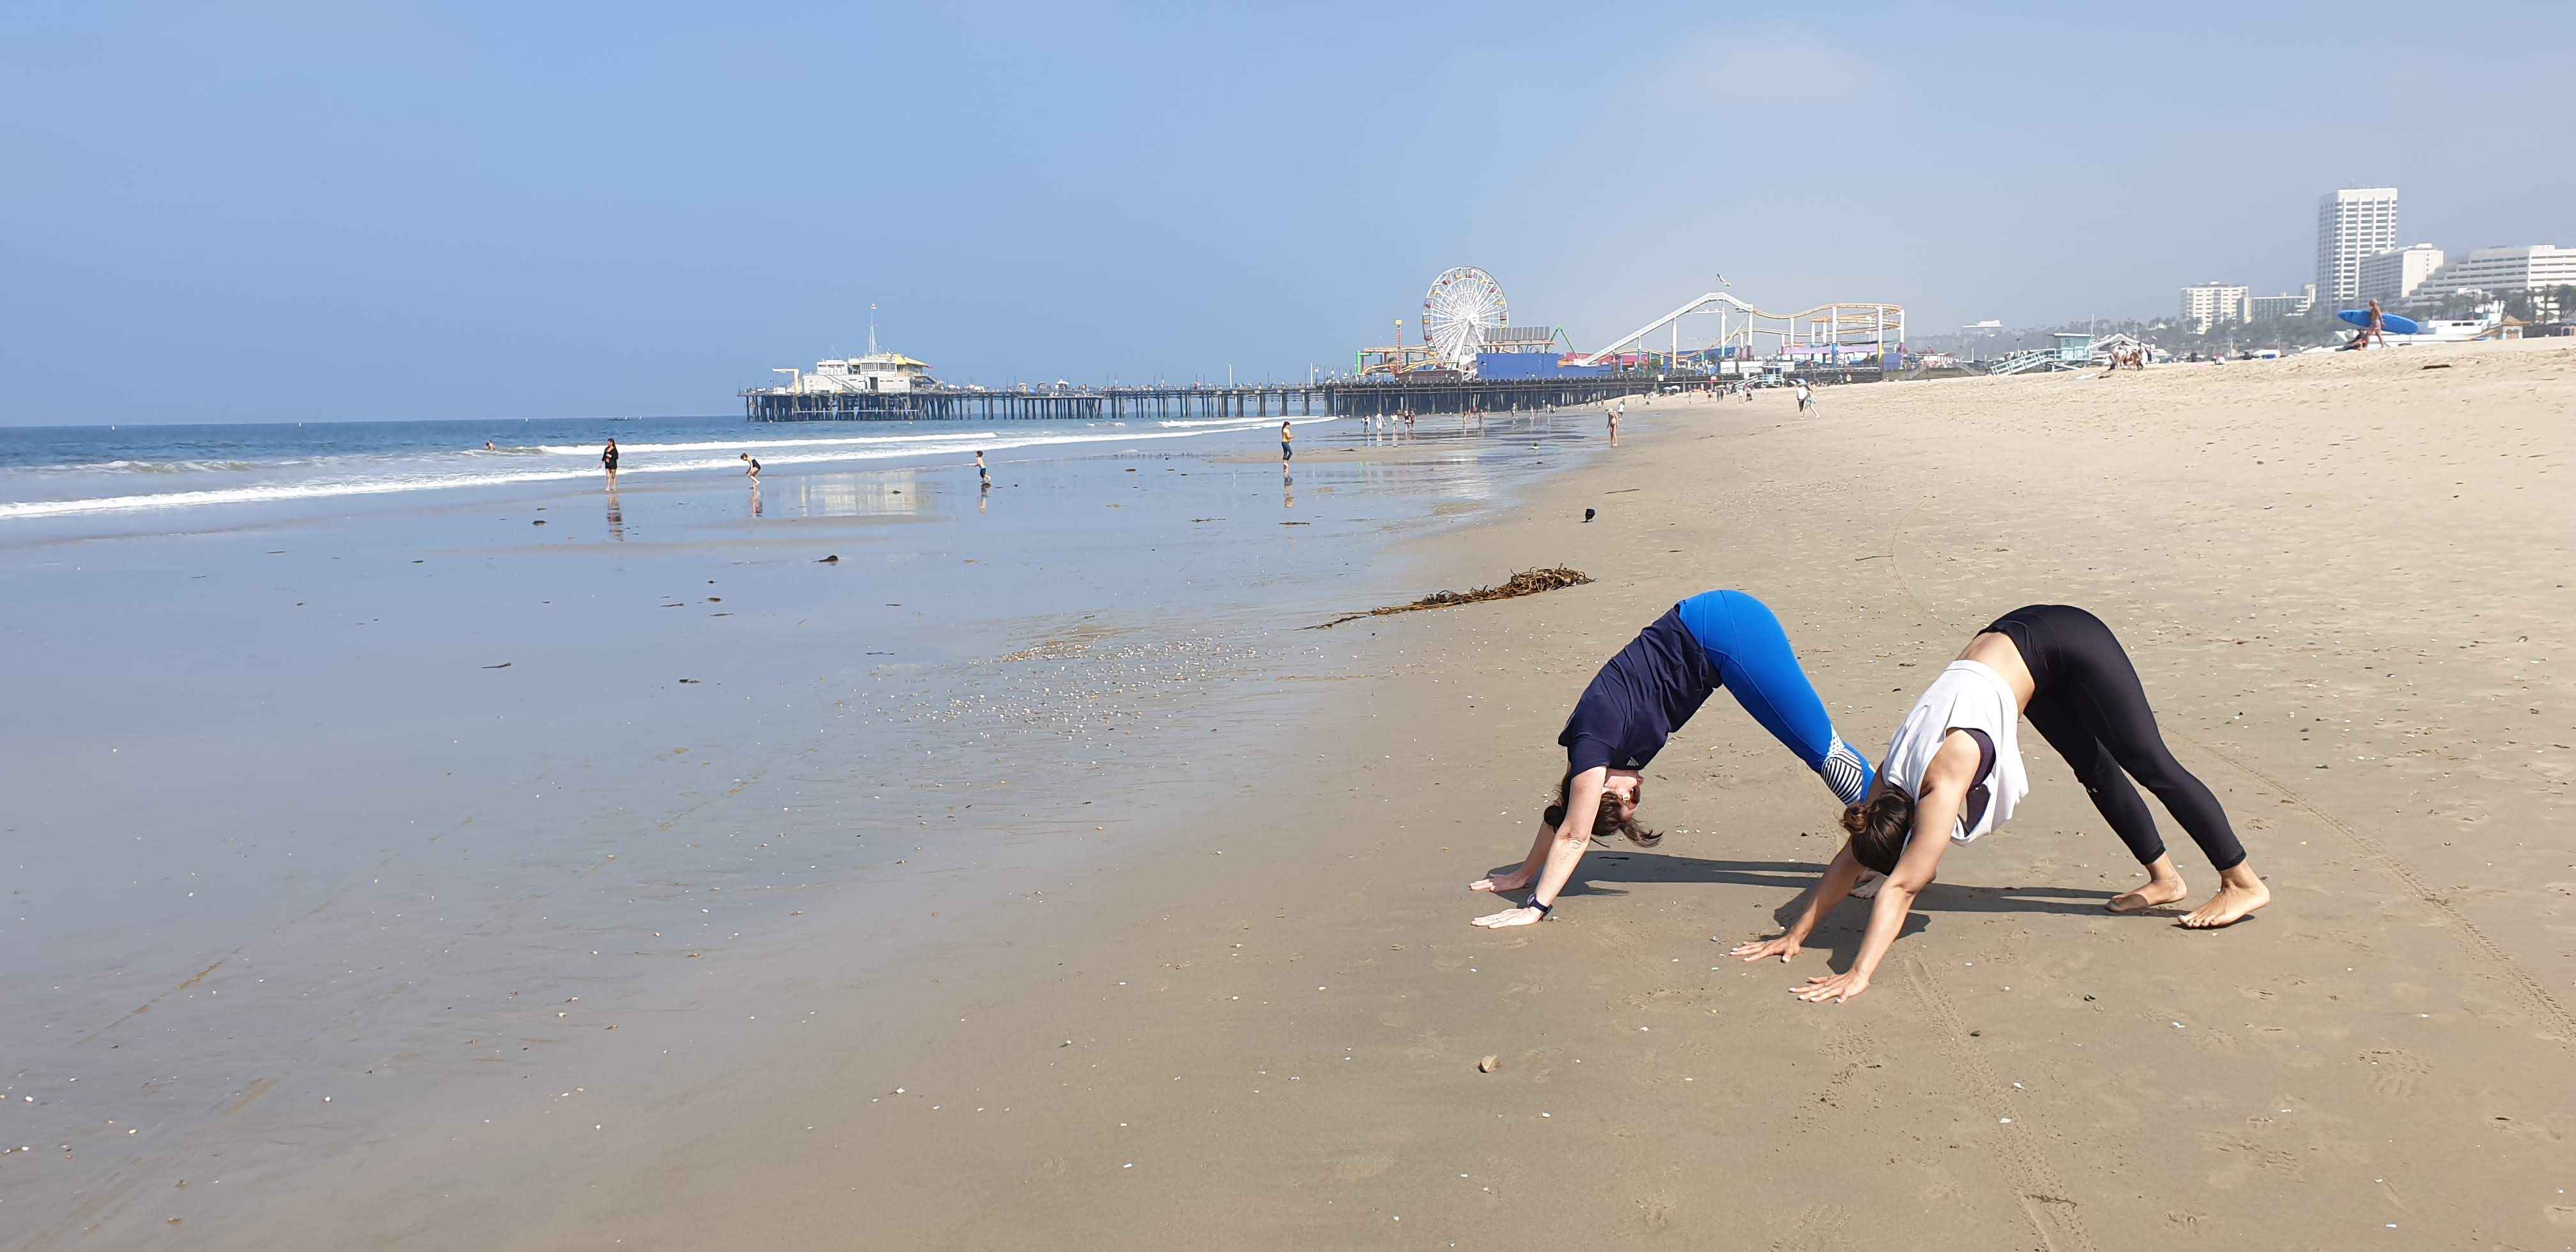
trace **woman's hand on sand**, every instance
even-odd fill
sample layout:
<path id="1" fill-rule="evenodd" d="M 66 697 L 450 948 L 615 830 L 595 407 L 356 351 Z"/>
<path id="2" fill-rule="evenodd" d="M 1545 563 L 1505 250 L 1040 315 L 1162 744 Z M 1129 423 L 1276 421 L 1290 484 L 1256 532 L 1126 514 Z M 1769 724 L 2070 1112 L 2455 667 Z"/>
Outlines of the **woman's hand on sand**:
<path id="1" fill-rule="evenodd" d="M 1748 962 L 1756 961 L 1775 956 L 1785 963 L 1803 951 L 1801 942 L 1785 936 L 1739 944 L 1730 950 L 1730 954 Z"/>
<path id="2" fill-rule="evenodd" d="M 1472 925 L 1488 928 L 1502 928 L 1534 924 L 1544 919 L 1545 914 L 1535 907 L 1524 906 L 1498 912 L 1473 919 Z"/>
<path id="3" fill-rule="evenodd" d="M 1491 876 L 1475 881 L 1468 886 L 1471 891 L 1492 892 L 1507 892 L 1520 890 L 1529 883 L 1530 874 L 1517 872 Z"/>
<path id="4" fill-rule="evenodd" d="M 1866 990 L 1869 984 L 1867 976 L 1854 971 L 1840 974 L 1810 978 L 1804 986 L 1792 988 L 1792 994 L 1801 1000 L 1813 1003 L 1840 1002 L 1856 997 Z"/>

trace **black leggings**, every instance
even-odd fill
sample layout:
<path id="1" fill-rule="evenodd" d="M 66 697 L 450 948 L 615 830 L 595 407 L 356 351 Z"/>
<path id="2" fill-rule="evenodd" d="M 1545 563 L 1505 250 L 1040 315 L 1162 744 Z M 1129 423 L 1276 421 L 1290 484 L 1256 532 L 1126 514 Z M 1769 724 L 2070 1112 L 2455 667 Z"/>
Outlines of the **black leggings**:
<path id="1" fill-rule="evenodd" d="M 2130 778 L 2154 793 L 2219 871 L 2232 869 L 2247 857 L 2212 791 L 2178 763 L 2164 743 L 2135 668 L 2109 627 L 2084 609 L 2062 605 L 2032 605 L 2005 614 L 1986 629 L 2012 639 L 2033 677 L 2036 691 L 2025 713 L 2029 721 L 2069 764 L 2099 810 L 2141 864 L 2150 864 L 2166 852 L 2152 817 Z"/>

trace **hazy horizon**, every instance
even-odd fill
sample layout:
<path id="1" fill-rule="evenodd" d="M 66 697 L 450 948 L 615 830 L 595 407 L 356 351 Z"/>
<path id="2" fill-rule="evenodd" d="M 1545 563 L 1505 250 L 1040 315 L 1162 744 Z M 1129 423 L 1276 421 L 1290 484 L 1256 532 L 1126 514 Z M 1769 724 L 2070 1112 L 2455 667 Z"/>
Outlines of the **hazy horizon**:
<path id="1" fill-rule="evenodd" d="M 1559 325 L 1593 348 L 1726 278 L 1741 299 L 1783 311 L 1838 299 L 1903 303 L 1918 337 L 1992 317 L 2014 326 L 2169 312 L 2181 287 L 2217 278 L 2270 295 L 2312 279 L 2316 197 L 2338 186 L 2398 186 L 2402 238 L 2449 248 L 2576 240 L 2576 168 L 2547 156 L 2576 7 L 2489 6 L 2410 26 L 2422 10 L 2372 3 L 2126 15 L 2019 6 L 1934 22 L 1901 5 L 1843 5 L 1822 18 L 1733 22 L 1697 7 L 1641 5 L 1612 24 L 1550 5 L 1411 12 L 1342 4 L 1276 12 L 1085 13 L 1008 5 L 961 12 L 807 6 L 720 18 L 676 5 L 350 9 L 288 2 L 106 12 L 55 2 L 0 15 L 0 155 L 14 175 L 0 214 L 9 296 L 0 317 L 0 425 L 724 414 L 775 368 L 863 350 L 872 302 L 885 346 L 928 360 L 950 381 L 1301 379 L 1418 317 L 1423 287 L 1444 267 L 1475 264 L 1497 275 L 1517 323 Z"/>

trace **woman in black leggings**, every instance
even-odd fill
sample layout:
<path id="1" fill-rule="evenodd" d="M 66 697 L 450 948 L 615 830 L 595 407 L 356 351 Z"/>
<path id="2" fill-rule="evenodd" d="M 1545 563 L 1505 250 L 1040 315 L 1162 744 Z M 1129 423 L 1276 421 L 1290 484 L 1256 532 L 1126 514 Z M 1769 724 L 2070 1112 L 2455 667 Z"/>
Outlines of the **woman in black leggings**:
<path id="1" fill-rule="evenodd" d="M 2229 926 L 2270 901 L 2213 793 L 2174 759 L 2162 738 L 2134 667 L 2108 626 L 2080 607 L 2034 604 L 2008 613 L 1978 634 L 1917 704 L 1893 740 L 1870 794 L 1844 812 L 1850 838 L 1785 935 L 1734 948 L 1744 960 L 1794 956 L 1818 921 L 1844 898 L 1864 867 L 1886 873 L 1857 959 L 1849 973 L 1812 979 L 1795 993 L 1812 1001 L 1847 999 L 1861 991 L 1900 930 L 1914 896 L 1929 884 L 1949 844 L 1970 842 L 2001 822 L 2026 791 L 2014 730 L 2016 710 L 2064 757 L 2107 821 L 2150 874 L 2148 883 L 2109 902 L 2113 912 L 2132 912 L 2181 901 L 2188 892 L 2131 778 L 2146 786 L 2182 825 L 2221 876 L 2221 888 L 2210 901 L 2180 920 L 2186 928 Z"/>

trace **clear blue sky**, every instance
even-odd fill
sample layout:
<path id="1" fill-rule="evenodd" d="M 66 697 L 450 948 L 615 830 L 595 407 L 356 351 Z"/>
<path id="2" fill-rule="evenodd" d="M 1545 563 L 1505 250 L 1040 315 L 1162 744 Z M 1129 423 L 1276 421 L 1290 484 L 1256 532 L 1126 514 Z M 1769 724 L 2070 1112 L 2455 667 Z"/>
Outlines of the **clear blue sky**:
<path id="1" fill-rule="evenodd" d="M 1283 5 L 1254 7 L 1005 5 L 379 4 L 353 0 L 133 5 L 16 0 L 0 13 L 0 424 L 728 412 L 767 369 L 860 349 L 873 301 L 887 342 L 962 380 L 1299 376 L 1383 338 L 1444 266 L 1482 265 L 1510 292 L 1516 321 L 1564 324 L 1587 344 L 1626 331 L 1726 274 L 1746 299 L 1783 310 L 1839 298 L 1901 301 L 1922 330 L 2169 311 L 2182 284 L 2221 278 L 2276 292 L 2311 277 L 2315 196 L 2338 185 L 2398 185 L 2404 235 L 2447 246 L 2576 241 L 2576 164 L 2567 104 L 2576 4 L 2032 6 L 1932 15 L 1922 5 Z"/>

